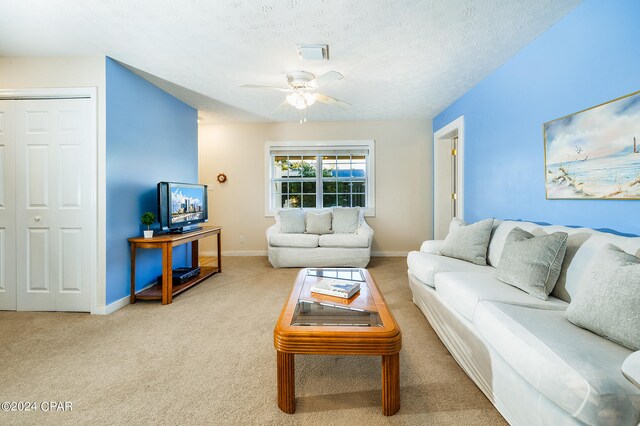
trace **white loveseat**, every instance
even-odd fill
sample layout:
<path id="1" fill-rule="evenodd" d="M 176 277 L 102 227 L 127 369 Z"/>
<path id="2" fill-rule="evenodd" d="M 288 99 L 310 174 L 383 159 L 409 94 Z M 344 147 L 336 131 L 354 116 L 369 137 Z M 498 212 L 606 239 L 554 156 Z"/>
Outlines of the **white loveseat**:
<path id="1" fill-rule="evenodd" d="M 276 222 L 265 231 L 268 245 L 268 258 L 274 268 L 293 267 L 366 267 L 370 261 L 371 247 L 374 231 L 367 223 L 364 217 L 364 210 L 359 210 L 355 232 L 349 233 L 329 233 L 320 235 L 313 233 L 281 233 L 281 222 L 279 213 L 274 214 Z M 329 208 L 325 209 L 304 209 L 306 213 L 320 213 L 333 212 L 334 209 Z"/>
<path id="2" fill-rule="evenodd" d="M 420 250 L 409 253 L 407 260 L 409 281 L 414 300 L 454 358 L 511 425 L 572 425 L 576 424 L 611 425 L 636 425 L 640 420 L 640 354 L 574 325 L 565 318 L 565 310 L 585 279 L 591 262 L 602 247 L 610 243 L 635 256 L 640 255 L 640 239 L 613 235 L 589 229 L 557 226 L 541 226 L 530 222 L 495 221 L 487 253 L 487 267 L 437 254 L 442 241 L 425 241 Z M 568 233 L 567 249 L 559 279 L 548 300 L 540 300 L 495 278 L 495 272 L 508 234 L 516 226 L 535 235 L 560 231 Z M 629 282 L 630 291 L 640 292 L 640 283 Z"/>

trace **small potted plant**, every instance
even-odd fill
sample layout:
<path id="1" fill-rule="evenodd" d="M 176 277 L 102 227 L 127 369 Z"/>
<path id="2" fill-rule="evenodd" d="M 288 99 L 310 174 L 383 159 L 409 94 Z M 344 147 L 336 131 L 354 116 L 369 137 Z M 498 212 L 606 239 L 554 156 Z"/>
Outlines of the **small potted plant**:
<path id="1" fill-rule="evenodd" d="M 144 238 L 152 238 L 153 236 L 153 230 L 150 229 L 150 225 L 151 225 L 156 221 L 156 217 L 154 213 L 152 212 L 145 212 L 141 217 L 141 222 L 142 224 L 147 226 L 147 230 L 143 230 L 144 236 Z"/>

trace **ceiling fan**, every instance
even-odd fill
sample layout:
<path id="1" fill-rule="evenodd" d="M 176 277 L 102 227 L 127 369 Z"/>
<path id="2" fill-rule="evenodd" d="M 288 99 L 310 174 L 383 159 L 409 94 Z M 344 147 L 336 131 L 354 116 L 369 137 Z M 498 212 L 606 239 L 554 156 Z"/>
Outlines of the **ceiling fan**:
<path id="1" fill-rule="evenodd" d="M 287 73 L 287 81 L 288 87 L 281 87 L 247 84 L 239 87 L 246 88 L 275 90 L 287 93 L 285 100 L 282 103 L 273 113 L 288 105 L 300 110 L 305 110 L 317 101 L 325 104 L 347 108 L 351 104 L 318 92 L 320 86 L 330 82 L 342 79 L 343 75 L 336 71 L 330 71 L 318 77 L 310 72 L 300 70 Z M 307 120 L 305 115 L 304 121 Z"/>

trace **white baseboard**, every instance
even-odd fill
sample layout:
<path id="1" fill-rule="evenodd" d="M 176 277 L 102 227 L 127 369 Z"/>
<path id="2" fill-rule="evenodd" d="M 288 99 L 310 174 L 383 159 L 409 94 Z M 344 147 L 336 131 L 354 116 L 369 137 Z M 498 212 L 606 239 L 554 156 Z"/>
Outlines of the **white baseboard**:
<path id="1" fill-rule="evenodd" d="M 409 252 L 407 251 L 372 251 L 371 256 L 374 257 L 405 257 L 407 256 Z"/>
<path id="2" fill-rule="evenodd" d="M 224 251 L 223 249 L 222 255 L 225 256 L 267 256 L 268 254 L 266 250 L 262 251 Z M 217 252 L 202 251 L 199 255 L 206 257 L 217 257 Z"/>
<path id="3" fill-rule="evenodd" d="M 103 307 L 96 307 L 95 311 L 92 312 L 92 314 L 99 315 L 107 315 L 112 313 L 130 304 L 130 296 L 128 295 L 124 297 Z M 147 289 L 154 285 L 153 282 L 147 286 L 137 291 L 142 291 Z"/>
<path id="4" fill-rule="evenodd" d="M 130 303 L 130 296 L 126 296 L 122 298 L 105 306 L 101 307 L 96 307 L 96 310 L 91 313 L 98 315 L 107 315 L 112 313 L 122 308 Z"/>

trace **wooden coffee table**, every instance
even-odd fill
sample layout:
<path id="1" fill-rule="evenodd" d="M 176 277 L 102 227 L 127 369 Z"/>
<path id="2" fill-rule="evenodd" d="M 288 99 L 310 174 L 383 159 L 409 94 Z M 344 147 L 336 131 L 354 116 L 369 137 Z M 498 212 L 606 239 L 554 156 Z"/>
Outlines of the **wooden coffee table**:
<path id="1" fill-rule="evenodd" d="M 383 414 L 389 416 L 394 414 L 400 409 L 399 354 L 401 347 L 401 332 L 370 274 L 365 269 L 347 268 L 306 268 L 299 272 L 290 295 L 284 306 L 274 330 L 274 344 L 277 351 L 277 369 L 278 405 L 281 410 L 290 414 L 295 412 L 295 381 L 294 354 L 361 355 L 376 355 L 382 357 L 382 406 Z M 360 281 L 360 291 L 349 300 L 311 293 L 310 289 L 321 277 L 338 278 Z"/>

